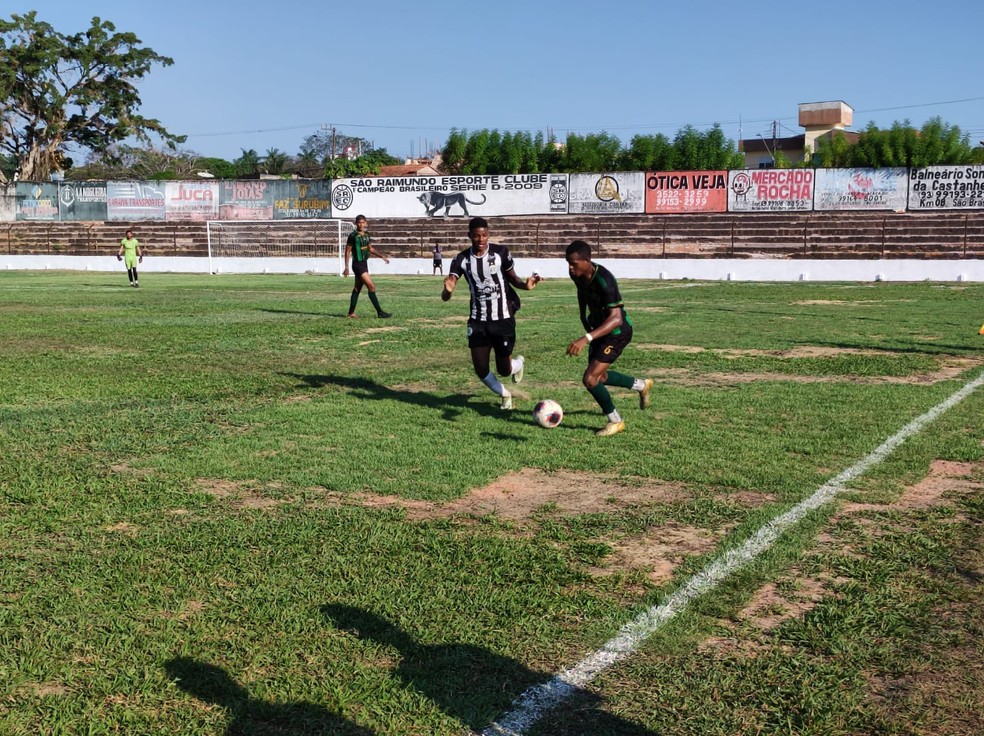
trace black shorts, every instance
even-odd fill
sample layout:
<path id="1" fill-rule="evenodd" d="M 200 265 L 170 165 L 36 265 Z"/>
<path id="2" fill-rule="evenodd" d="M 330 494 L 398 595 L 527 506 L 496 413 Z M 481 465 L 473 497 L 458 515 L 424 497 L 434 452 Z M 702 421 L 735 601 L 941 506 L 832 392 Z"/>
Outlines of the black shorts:
<path id="1" fill-rule="evenodd" d="M 511 317 L 507 319 L 487 322 L 483 321 L 469 320 L 467 332 L 469 348 L 484 347 L 491 347 L 497 356 L 510 356 L 514 348 L 516 339 L 515 326 L 515 318 Z"/>
<path id="2" fill-rule="evenodd" d="M 355 276 L 358 277 L 369 272 L 368 262 L 352 262 L 352 271 Z"/>
<path id="3" fill-rule="evenodd" d="M 433 267 L 437 268 L 442 266 L 442 260 L 434 260 L 433 263 Z"/>
<path id="4" fill-rule="evenodd" d="M 632 331 L 631 327 L 623 325 L 618 334 L 609 334 L 592 341 L 589 346 L 589 360 L 611 364 L 618 358 L 623 350 L 632 340 Z"/>

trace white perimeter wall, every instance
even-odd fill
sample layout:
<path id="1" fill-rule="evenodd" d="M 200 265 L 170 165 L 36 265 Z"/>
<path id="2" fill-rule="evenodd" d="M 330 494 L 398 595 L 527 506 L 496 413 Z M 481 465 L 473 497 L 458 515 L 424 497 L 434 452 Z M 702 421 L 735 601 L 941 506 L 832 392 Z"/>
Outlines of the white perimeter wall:
<path id="1" fill-rule="evenodd" d="M 769 281 L 901 281 L 984 282 L 984 260 L 869 260 L 679 259 L 600 259 L 619 279 Z M 211 270 L 217 273 L 340 274 L 339 260 L 335 258 L 234 258 L 212 259 Z M 125 273 L 125 267 L 113 257 L 51 256 L 0 256 L 0 270 L 65 270 Z M 141 273 L 167 272 L 188 273 L 210 273 L 210 260 L 204 257 L 162 257 L 148 256 L 138 268 Z M 401 258 L 385 263 L 380 259 L 370 260 L 370 272 L 376 275 L 430 275 L 433 271 L 431 258 Z M 535 271 L 547 278 L 567 278 L 566 262 L 558 258 L 516 258 L 517 273 L 522 279 Z M 444 258 L 445 274 L 450 264 L 450 258 Z"/>

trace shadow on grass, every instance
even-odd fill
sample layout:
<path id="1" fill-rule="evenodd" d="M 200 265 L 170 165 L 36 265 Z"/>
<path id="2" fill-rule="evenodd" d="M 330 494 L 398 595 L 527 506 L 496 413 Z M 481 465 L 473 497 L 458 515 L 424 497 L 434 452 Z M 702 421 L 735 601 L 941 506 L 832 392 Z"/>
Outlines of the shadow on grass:
<path id="1" fill-rule="evenodd" d="M 401 656 L 393 672 L 407 687 L 424 695 L 445 712 L 478 733 L 509 709 L 512 702 L 527 688 L 550 680 L 553 675 L 532 670 L 513 659 L 470 644 L 420 644 L 402 629 L 379 616 L 363 609 L 342 604 L 328 604 L 321 607 L 323 614 L 335 627 L 365 640 L 395 648 Z M 544 731 L 553 734 L 602 736 L 608 734 L 627 736 L 656 736 L 650 730 L 602 710 L 603 701 L 596 693 L 578 688 L 569 700 L 544 716 L 550 727 Z"/>
<path id="2" fill-rule="evenodd" d="M 302 702 L 278 704 L 255 699 L 222 668 L 185 657 L 179 657 L 165 662 L 165 670 L 181 689 L 202 701 L 223 707 L 228 711 L 231 720 L 225 733 L 229 736 L 268 736 L 272 734 L 287 736 L 311 736 L 327 734 L 342 736 L 373 736 L 374 732 L 318 705 Z"/>
<path id="3" fill-rule="evenodd" d="M 417 406 L 423 406 L 441 411 L 445 420 L 454 421 L 465 412 L 471 412 L 494 419 L 532 426 L 532 401 L 529 412 L 519 409 L 504 411 L 498 407 L 498 398 L 489 392 L 482 391 L 484 395 L 478 396 L 454 393 L 443 395 L 421 391 L 414 391 L 393 389 L 366 378 L 334 375 L 310 375 L 282 372 L 278 374 L 299 380 L 301 388 L 323 388 L 327 386 L 341 387 L 349 391 L 357 398 L 373 400 L 387 400 L 398 401 Z M 483 434 L 496 439 L 525 440 L 521 435 L 488 432 Z M 561 425 L 554 429 L 584 431 L 580 428 Z"/>
<path id="4" fill-rule="evenodd" d="M 273 314 L 284 314 L 308 316 L 319 317 L 345 317 L 346 313 L 339 313 L 317 312 L 296 310 L 282 309 L 259 308 L 257 311 Z"/>

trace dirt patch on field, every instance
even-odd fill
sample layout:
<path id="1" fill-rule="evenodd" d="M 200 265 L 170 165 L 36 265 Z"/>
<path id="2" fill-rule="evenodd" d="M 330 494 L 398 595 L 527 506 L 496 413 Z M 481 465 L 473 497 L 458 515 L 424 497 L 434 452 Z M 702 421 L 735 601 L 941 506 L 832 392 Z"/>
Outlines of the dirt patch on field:
<path id="1" fill-rule="evenodd" d="M 130 536 L 134 536 L 139 532 L 140 526 L 126 522 L 120 522 L 118 523 L 104 527 L 104 530 L 110 532 Z"/>
<path id="2" fill-rule="evenodd" d="M 725 530 L 714 532 L 704 529 L 671 522 L 649 530 L 644 534 L 609 542 L 613 552 L 605 558 L 604 564 L 591 569 L 591 573 L 597 576 L 603 576 L 627 570 L 641 570 L 653 582 L 661 584 L 671 580 L 678 566 L 689 556 L 708 553 L 713 550 L 720 538 L 725 534 Z"/>
<path id="3" fill-rule="evenodd" d="M 692 354 L 709 353 L 722 355 L 726 357 L 758 357 L 762 356 L 786 359 L 796 359 L 822 357 L 833 357 L 843 355 L 883 356 L 890 357 L 897 354 L 893 351 L 872 349 L 844 348 L 805 345 L 785 350 L 705 348 L 706 347 L 665 344 L 640 344 L 638 348 L 657 351 Z"/>
<path id="4" fill-rule="evenodd" d="M 828 300 L 817 299 L 813 300 L 802 300 L 790 302 L 791 305 L 811 306 L 816 305 L 847 306 L 857 306 L 861 307 L 878 306 L 893 303 L 909 303 L 915 300 L 907 299 L 881 300 Z"/>
<path id="5" fill-rule="evenodd" d="M 476 489 L 463 498 L 443 503 L 410 500 L 399 497 L 363 493 L 347 499 L 363 506 L 379 508 L 405 508 L 410 518 L 416 520 L 470 516 L 494 516 L 515 521 L 525 520 L 537 514 L 549 514 L 565 516 L 604 512 L 639 504 L 670 503 L 681 500 L 684 496 L 682 485 L 641 480 L 636 483 L 613 477 L 563 471 L 549 473 L 532 468 L 505 475 L 485 487 Z"/>
<path id="6" fill-rule="evenodd" d="M 800 617 L 809 611 L 824 597 L 827 586 L 819 580 L 799 577 L 790 589 L 781 590 L 776 583 L 768 583 L 754 593 L 751 601 L 738 613 L 738 618 L 751 624 L 762 631 L 770 631 L 788 620 Z"/>
<path id="7" fill-rule="evenodd" d="M 984 489 L 984 482 L 977 480 L 984 471 L 984 463 L 971 463 L 942 460 L 933 462 L 925 478 L 906 488 L 898 499 L 887 503 L 870 503 L 844 502 L 831 518 L 832 524 L 849 516 L 863 530 L 862 535 L 869 540 L 886 532 L 875 520 L 854 516 L 861 512 L 895 510 L 920 510 L 949 503 L 944 494 L 953 493 L 964 495 L 979 493 Z M 738 613 L 738 619 L 746 622 L 763 631 L 770 631 L 788 619 L 801 617 L 815 606 L 838 580 L 823 577 L 817 578 L 798 576 L 794 571 L 784 584 L 767 583 L 754 594 L 751 601 Z M 830 532 L 821 532 L 815 541 L 819 547 L 836 546 L 842 555 L 855 556 L 850 546 L 845 547 L 842 540 Z"/>
<path id="8" fill-rule="evenodd" d="M 46 682 L 36 683 L 26 683 L 15 688 L 15 694 L 27 694 L 42 697 L 62 697 L 70 694 L 70 689 L 65 684 L 57 682 Z"/>
<path id="9" fill-rule="evenodd" d="M 980 358 L 949 357 L 941 360 L 937 370 L 901 376 L 837 376 L 799 375 L 775 372 L 703 372 L 680 368 L 651 371 L 646 375 L 660 383 L 673 385 L 714 387 L 745 384 L 763 381 L 795 383 L 849 383 L 861 385 L 905 384 L 916 385 L 929 385 L 958 378 L 965 372 L 984 364 Z M 774 357 L 809 357 L 805 355 L 792 356 L 787 354 L 796 351 L 785 351 L 775 353 L 763 352 Z M 704 352 L 702 348 L 684 348 L 680 351 L 693 353 Z M 867 354 L 878 354 L 874 351 L 855 351 Z M 728 352 L 737 357 L 738 351 L 718 351 Z M 834 353 L 822 353 L 829 356 Z M 819 352 L 812 357 L 819 357 Z"/>
<path id="10" fill-rule="evenodd" d="M 847 502 L 841 505 L 840 514 L 848 514 L 871 510 L 884 510 L 889 507 L 906 510 L 924 509 L 947 503 L 944 494 L 949 493 L 964 495 L 981 492 L 984 487 L 984 483 L 973 478 L 981 476 L 984 471 L 982 464 L 940 460 L 933 462 L 926 477 L 917 483 L 906 488 L 898 499 L 886 504 Z"/>
<path id="11" fill-rule="evenodd" d="M 233 481 L 225 479 L 196 479 L 195 484 L 197 489 L 216 498 L 228 500 L 230 507 L 244 509 L 269 509 L 284 503 L 283 499 L 273 498 L 265 495 L 254 484 L 241 481 Z M 272 488 L 277 486 L 268 486 Z"/>

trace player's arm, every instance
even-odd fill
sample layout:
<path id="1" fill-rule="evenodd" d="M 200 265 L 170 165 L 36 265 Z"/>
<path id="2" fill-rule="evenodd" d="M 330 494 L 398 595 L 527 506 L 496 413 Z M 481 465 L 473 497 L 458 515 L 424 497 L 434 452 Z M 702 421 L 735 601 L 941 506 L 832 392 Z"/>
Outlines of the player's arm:
<path id="1" fill-rule="evenodd" d="M 384 255 L 375 249 L 370 241 L 368 249 L 371 254 L 377 257 L 382 258 L 385 263 L 389 263 L 389 259 Z"/>
<path id="2" fill-rule="evenodd" d="M 529 291 L 533 289 L 542 279 L 538 273 L 534 273 L 525 280 L 518 277 L 514 269 L 506 270 L 506 276 L 510 283 L 516 288 Z"/>
<path id="3" fill-rule="evenodd" d="M 576 339 L 570 343 L 567 349 L 567 355 L 576 356 L 589 344 L 594 340 L 609 334 L 623 324 L 622 310 L 619 304 L 613 307 L 610 307 L 604 321 L 597 327 L 592 330 L 588 329 L 584 335 Z"/>
<path id="4" fill-rule="evenodd" d="M 136 247 L 136 252 L 138 256 L 138 262 L 142 264 L 143 256 L 142 249 L 140 248 L 139 243 L 138 243 Z"/>
<path id="5" fill-rule="evenodd" d="M 451 297 L 456 285 L 458 278 L 456 274 L 451 273 L 443 279 L 443 290 L 441 295 L 442 301 L 448 301 Z"/>
<path id="6" fill-rule="evenodd" d="M 586 295 L 580 290 L 578 290 L 578 299 L 580 318 L 581 323 L 586 332 L 590 332 L 591 328 L 590 324 L 587 318 L 587 302 Z"/>
<path id="7" fill-rule="evenodd" d="M 350 272 L 349 265 L 351 260 L 352 252 L 352 246 L 350 242 L 347 242 L 345 248 L 344 265 L 343 276 L 345 277 L 349 276 Z"/>

